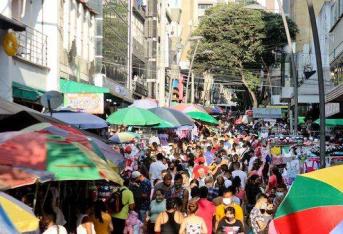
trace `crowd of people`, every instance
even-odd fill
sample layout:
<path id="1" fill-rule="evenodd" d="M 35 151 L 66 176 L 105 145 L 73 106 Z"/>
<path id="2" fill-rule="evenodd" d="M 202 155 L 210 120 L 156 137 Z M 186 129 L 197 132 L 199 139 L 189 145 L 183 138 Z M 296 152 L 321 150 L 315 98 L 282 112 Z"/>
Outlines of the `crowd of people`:
<path id="1" fill-rule="evenodd" d="M 68 208 L 57 209 L 58 197 L 47 198 L 47 204 L 54 204 L 52 209 L 44 209 L 41 215 L 43 234 L 68 233 L 89 234 L 160 234 L 231 234 L 254 233 L 259 234 L 268 233 L 268 226 L 288 190 L 288 186 L 279 167 L 272 162 L 268 140 L 258 136 L 259 131 L 258 126 L 237 126 L 233 124 L 225 124 L 219 126 L 216 132 L 201 130 L 196 139 L 171 140 L 166 148 L 153 139 L 144 147 L 133 153 L 132 146 L 124 146 L 122 150 L 127 159 L 127 165 L 121 174 L 124 181 L 122 186 L 111 184 L 104 184 L 97 186 L 95 193 L 87 198 L 74 203 L 67 193 L 65 200 L 70 203 Z M 66 211 L 77 214 L 70 225 L 70 217 L 67 224 L 63 215 Z M 68 190 L 76 187 L 68 185 Z M 77 210 L 73 211 L 74 204 Z"/>
<path id="2" fill-rule="evenodd" d="M 154 141 L 146 151 L 144 155 L 140 157 L 136 166 L 130 166 L 126 168 L 122 175 L 125 180 L 124 184 L 121 188 L 123 209 L 118 213 L 112 214 L 112 220 L 114 229 L 112 233 L 118 234 L 127 233 L 196 234 L 229 233 L 267 233 L 269 223 L 272 219 L 274 214 L 287 192 L 287 188 L 279 168 L 272 164 L 268 153 L 262 153 L 266 148 L 266 143 L 260 139 L 253 132 L 246 128 L 240 131 L 232 124 L 232 128 L 207 137 L 200 135 L 196 141 L 179 141 L 169 145 L 168 150 Z"/>

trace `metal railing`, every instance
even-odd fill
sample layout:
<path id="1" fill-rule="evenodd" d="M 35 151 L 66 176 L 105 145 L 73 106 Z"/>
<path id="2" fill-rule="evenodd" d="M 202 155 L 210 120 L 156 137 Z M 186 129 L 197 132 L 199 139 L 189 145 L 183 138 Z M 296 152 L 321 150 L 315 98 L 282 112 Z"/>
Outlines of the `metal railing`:
<path id="1" fill-rule="evenodd" d="M 343 53 L 343 41 L 341 41 L 337 47 L 330 53 L 329 58 L 329 60 L 330 64 L 332 62 Z"/>
<path id="2" fill-rule="evenodd" d="M 32 63 L 42 66 L 47 67 L 47 35 L 44 34 L 28 26 L 26 26 L 26 30 L 21 32 L 17 32 L 17 35 L 19 44 L 19 48 L 17 53 L 16 56 Z"/>

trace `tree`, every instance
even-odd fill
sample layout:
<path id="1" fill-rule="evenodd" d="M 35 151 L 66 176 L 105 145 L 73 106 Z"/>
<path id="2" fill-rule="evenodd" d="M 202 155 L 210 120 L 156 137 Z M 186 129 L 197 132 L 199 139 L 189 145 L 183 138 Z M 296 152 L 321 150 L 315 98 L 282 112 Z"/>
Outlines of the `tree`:
<path id="1" fill-rule="evenodd" d="M 239 77 L 249 93 L 254 107 L 258 107 L 258 101 L 257 96 L 259 84 L 259 70 L 263 69 L 267 79 L 270 80 L 270 71 L 272 66 L 277 62 L 275 59 L 275 51 L 280 50 L 287 44 L 286 36 L 281 16 L 280 15 L 259 10 L 247 9 L 242 4 L 224 4 L 209 9 L 197 28 L 194 33 L 204 38 L 200 43 L 193 67 L 196 72 L 201 73 L 205 71 L 212 71 L 217 69 L 228 71 L 233 75 Z M 295 23 L 287 18 L 292 38 L 294 39 L 297 32 L 297 27 Z"/>
<path id="2" fill-rule="evenodd" d="M 262 14 L 262 19 L 265 25 L 264 32 L 265 36 L 262 41 L 263 45 L 263 52 L 261 56 L 259 61 L 262 65 L 263 70 L 265 79 L 269 81 L 270 90 L 272 85 L 270 75 L 271 68 L 280 63 L 274 58 L 276 58 L 275 54 L 278 52 L 282 52 L 284 47 L 287 45 L 287 39 L 285 30 L 281 15 L 274 13 L 263 11 Z M 289 28 L 291 38 L 294 40 L 298 31 L 297 25 L 289 18 L 287 16 L 287 21 Z"/>
<path id="3" fill-rule="evenodd" d="M 223 5 L 218 5 L 206 11 L 206 14 L 195 31 L 195 35 L 199 35 L 204 38 L 199 46 L 197 55 L 195 56 L 194 67 L 195 71 L 199 73 L 210 71 L 214 68 L 220 68 L 228 71 L 239 77 L 251 96 L 252 102 L 254 107 L 258 106 L 256 91 L 258 84 L 256 75 L 246 68 L 251 64 L 256 64 L 263 52 L 263 38 L 266 36 L 264 30 L 265 26 L 262 17 L 262 12 L 257 10 L 245 9 L 241 4 L 225 4 Z"/>

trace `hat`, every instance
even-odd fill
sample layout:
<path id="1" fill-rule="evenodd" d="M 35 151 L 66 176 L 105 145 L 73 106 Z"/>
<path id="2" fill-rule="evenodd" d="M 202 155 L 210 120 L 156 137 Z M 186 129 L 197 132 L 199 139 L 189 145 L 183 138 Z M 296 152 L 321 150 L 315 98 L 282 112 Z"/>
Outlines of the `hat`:
<path id="1" fill-rule="evenodd" d="M 141 176 L 141 173 L 138 171 L 134 171 L 131 176 L 132 179 L 135 179 Z"/>

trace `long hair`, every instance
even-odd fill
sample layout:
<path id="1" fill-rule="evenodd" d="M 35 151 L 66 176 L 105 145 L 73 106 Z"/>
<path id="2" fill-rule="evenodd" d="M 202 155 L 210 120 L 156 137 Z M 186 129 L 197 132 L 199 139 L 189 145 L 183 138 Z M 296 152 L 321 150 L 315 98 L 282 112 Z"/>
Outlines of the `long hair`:
<path id="1" fill-rule="evenodd" d="M 105 212 L 106 210 L 106 208 L 104 202 L 100 200 L 99 200 L 95 202 L 94 211 L 94 215 L 97 220 L 99 220 L 100 223 L 103 223 L 102 212 Z"/>

